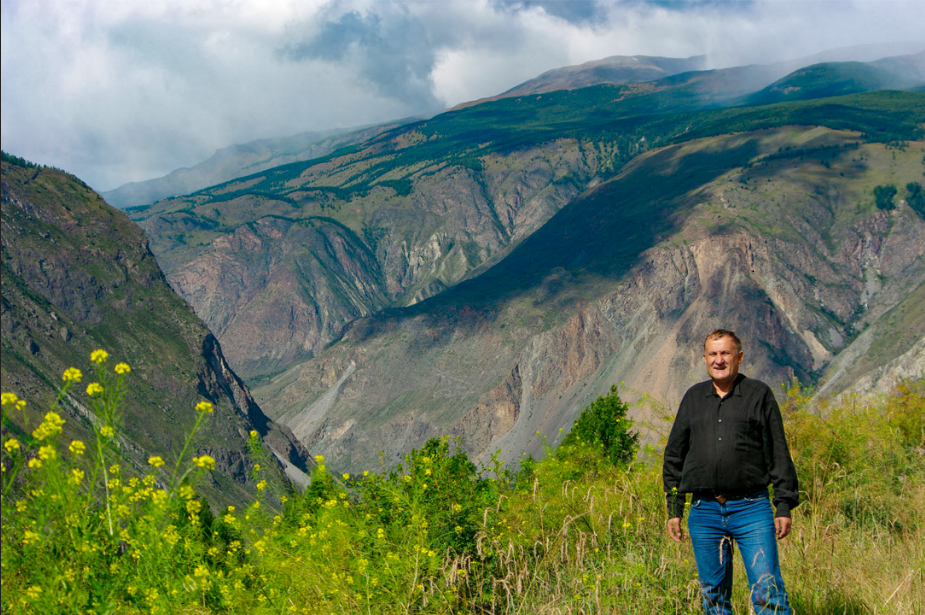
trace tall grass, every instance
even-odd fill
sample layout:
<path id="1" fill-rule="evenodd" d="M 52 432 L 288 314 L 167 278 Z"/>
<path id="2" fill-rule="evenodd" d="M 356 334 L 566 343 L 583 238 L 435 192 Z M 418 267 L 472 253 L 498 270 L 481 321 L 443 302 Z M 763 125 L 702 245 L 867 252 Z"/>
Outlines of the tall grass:
<path id="1" fill-rule="evenodd" d="M 32 432 L 17 418 L 24 402 L 11 393 L 3 394 L 2 613 L 19 613 L 700 613 L 700 597 L 690 543 L 677 545 L 667 538 L 658 449 L 646 450 L 632 462 L 614 465 L 600 447 L 577 441 L 514 473 L 498 464 L 480 469 L 446 440 L 432 440 L 387 472 L 334 476 L 319 462 L 309 490 L 289 497 L 255 435 L 251 439 L 252 454 L 259 456 L 259 497 L 252 502 L 214 512 L 195 492 L 195 481 L 215 466 L 211 458 L 193 455 L 195 431 L 208 416 L 208 404 L 200 404 L 185 450 L 176 461 L 153 457 L 147 469 L 125 467 L 119 457 L 118 402 L 129 371 L 106 371 L 106 356 L 95 354 L 96 386 L 86 400 L 97 418 L 95 443 L 61 443 L 61 416 L 55 407 Z M 784 576 L 797 613 L 925 614 L 925 385 L 906 383 L 889 396 L 810 407 L 811 396 L 796 385 L 785 393 L 784 417 L 803 492 L 791 536 L 780 543 Z M 739 613 L 748 613 L 746 579 L 739 564 L 734 600 Z M 76 370 L 70 371 L 61 395 L 78 396 Z M 25 436 L 11 436 L 16 419 Z"/>

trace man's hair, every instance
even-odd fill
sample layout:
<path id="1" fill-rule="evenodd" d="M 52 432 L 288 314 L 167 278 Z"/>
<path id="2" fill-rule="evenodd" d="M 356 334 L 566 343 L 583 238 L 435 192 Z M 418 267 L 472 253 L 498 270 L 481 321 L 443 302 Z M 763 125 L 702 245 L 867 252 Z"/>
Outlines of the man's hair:
<path id="1" fill-rule="evenodd" d="M 711 340 L 718 340 L 729 336 L 735 344 L 737 353 L 742 351 L 742 345 L 741 341 L 735 333 L 729 330 L 721 329 L 717 329 L 708 334 L 704 341 L 704 349 L 707 342 Z"/>

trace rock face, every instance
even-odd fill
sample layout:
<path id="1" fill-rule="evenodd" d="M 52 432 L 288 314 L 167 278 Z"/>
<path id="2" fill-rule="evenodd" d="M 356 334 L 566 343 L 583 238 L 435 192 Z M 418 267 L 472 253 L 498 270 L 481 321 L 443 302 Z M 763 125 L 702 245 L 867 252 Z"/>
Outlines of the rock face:
<path id="1" fill-rule="evenodd" d="M 776 387 L 796 377 L 805 383 L 820 379 L 828 393 L 887 382 L 894 376 L 922 378 L 921 341 L 925 335 L 921 296 L 925 283 L 925 221 L 902 202 L 892 212 L 875 209 L 869 187 L 880 181 L 902 186 L 922 175 L 921 142 L 896 151 L 879 144 L 858 144 L 858 134 L 814 128 L 791 128 L 696 141 L 639 156 L 618 176 L 572 202 L 491 269 L 422 304 L 394 314 L 373 316 L 353 322 L 336 344 L 257 387 L 256 394 L 271 415 L 289 426 L 313 452 L 323 453 L 334 467 L 355 470 L 375 468 L 380 450 L 390 462 L 431 436 L 458 435 L 467 451 L 484 459 L 496 449 L 507 462 L 542 451 L 542 438 L 558 443 L 581 409 L 615 382 L 623 382 L 623 395 L 642 401 L 632 412 L 652 441 L 663 427 L 658 418 L 673 409 L 688 386 L 705 378 L 700 351 L 704 334 L 719 326 L 735 329 L 745 340 L 745 372 Z M 794 143 L 803 144 L 803 155 L 784 156 L 779 152 Z M 580 232 L 569 232 L 574 220 L 585 220 Z M 660 179 L 670 177 L 677 182 L 672 189 Z M 877 339 L 877 358 L 870 354 Z"/>
<path id="2" fill-rule="evenodd" d="M 194 445 L 199 454 L 207 452 L 217 459 L 217 467 L 204 489 L 215 503 L 243 502 L 254 489 L 249 474 L 253 464 L 247 449 L 248 432 L 255 429 L 275 454 L 306 473 L 312 467 L 308 452 L 286 427 L 269 421 L 239 378 L 229 368 L 218 343 L 190 309 L 168 286 L 139 228 L 76 178 L 56 170 L 20 166 L 2 162 L 2 388 L 28 400 L 33 422 L 55 397 L 63 370 L 73 365 L 89 376 L 89 355 L 93 349 L 104 348 L 117 360 L 130 363 L 129 389 L 123 404 L 126 459 L 142 469 L 151 454 L 170 459 L 178 453 L 194 420 L 194 407 L 201 398 L 211 401 L 217 410 Z M 64 403 L 71 435 L 85 439 L 90 425 L 85 396 L 79 386 Z"/>

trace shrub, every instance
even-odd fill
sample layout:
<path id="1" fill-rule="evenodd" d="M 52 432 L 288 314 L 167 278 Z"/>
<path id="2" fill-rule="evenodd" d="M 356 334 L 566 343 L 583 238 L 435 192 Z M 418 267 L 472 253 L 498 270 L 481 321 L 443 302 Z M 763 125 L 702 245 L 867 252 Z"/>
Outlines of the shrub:
<path id="1" fill-rule="evenodd" d="M 630 432 L 632 422 L 625 417 L 629 407 L 620 399 L 616 385 L 612 385 L 608 395 L 601 396 L 583 410 L 572 429 L 559 446 L 564 452 L 570 449 L 580 449 L 584 447 L 592 447 L 601 449 L 605 457 L 614 465 L 625 465 L 634 458 L 638 447 L 638 434 Z"/>
<path id="2" fill-rule="evenodd" d="M 881 185 L 874 188 L 873 192 L 875 199 L 876 205 L 879 209 L 888 211 L 895 209 L 895 205 L 893 199 L 897 193 L 897 189 L 894 185 L 891 184 L 887 185 Z"/>

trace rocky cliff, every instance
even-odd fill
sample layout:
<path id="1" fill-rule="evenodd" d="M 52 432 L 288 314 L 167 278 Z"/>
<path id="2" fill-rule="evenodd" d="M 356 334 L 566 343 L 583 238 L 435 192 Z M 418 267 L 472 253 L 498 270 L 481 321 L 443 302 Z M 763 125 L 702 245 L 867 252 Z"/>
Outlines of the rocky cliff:
<path id="1" fill-rule="evenodd" d="M 130 363 L 129 390 L 124 402 L 124 451 L 128 460 L 142 469 L 149 455 L 160 455 L 169 460 L 177 454 L 194 419 L 194 407 L 201 398 L 211 401 L 217 409 L 194 446 L 199 453 L 210 453 L 218 462 L 204 490 L 215 503 L 244 501 L 255 488 L 249 476 L 253 464 L 247 449 L 248 432 L 255 429 L 295 478 L 312 467 L 307 449 L 283 426 L 270 421 L 226 362 L 219 344 L 185 303 L 168 286 L 141 231 L 123 213 L 113 209 L 83 183 L 61 171 L 9 163 L 5 157 L 2 171 L 2 388 L 28 400 L 33 422 L 54 399 L 63 370 L 73 365 L 89 373 L 89 355 L 96 347 L 108 350 L 115 359 Z M 91 422 L 82 392 L 78 389 L 65 403 L 70 434 L 86 439 Z"/>

